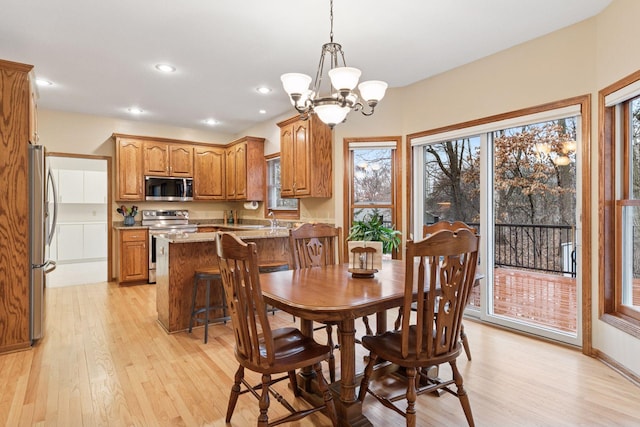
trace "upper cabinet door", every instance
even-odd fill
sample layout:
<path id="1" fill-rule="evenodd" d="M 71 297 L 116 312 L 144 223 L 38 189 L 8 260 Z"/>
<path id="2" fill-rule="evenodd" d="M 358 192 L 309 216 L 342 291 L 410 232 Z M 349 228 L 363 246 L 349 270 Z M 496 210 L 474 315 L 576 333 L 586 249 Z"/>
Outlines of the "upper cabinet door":
<path id="1" fill-rule="evenodd" d="M 143 142 L 134 139 L 116 137 L 116 170 L 117 184 L 116 189 L 117 195 L 116 200 L 122 201 L 126 200 L 133 201 L 140 201 L 144 199 L 143 186 L 143 181 L 144 177 L 143 170 Z"/>
<path id="2" fill-rule="evenodd" d="M 247 165 L 247 143 L 240 143 L 235 146 L 235 171 L 236 175 L 235 180 L 235 198 L 243 200 L 247 198 L 247 176 L 249 172 Z"/>
<path id="3" fill-rule="evenodd" d="M 295 169 L 293 133 L 293 125 L 288 125 L 281 128 L 281 134 L 280 139 L 281 145 L 280 149 L 281 163 L 281 175 L 280 179 L 281 189 L 281 197 L 294 197 L 294 173 Z"/>
<path id="4" fill-rule="evenodd" d="M 226 149 L 226 159 L 225 166 L 226 170 L 225 177 L 225 192 L 227 200 L 232 200 L 236 199 L 236 175 L 237 177 L 236 168 L 236 151 L 234 146 Z"/>
<path id="5" fill-rule="evenodd" d="M 106 171 L 89 171 L 85 170 L 83 174 L 84 182 L 83 195 L 84 203 L 101 204 L 107 203 L 107 187 L 108 177 Z"/>
<path id="6" fill-rule="evenodd" d="M 281 141 L 281 196 L 297 198 L 308 197 L 332 197 L 332 134 L 330 128 L 314 115 L 307 121 L 302 121 L 297 116 L 277 124 L 281 129 L 280 137 Z"/>
<path id="7" fill-rule="evenodd" d="M 169 172 L 171 176 L 188 177 L 193 177 L 193 146 L 187 145 L 169 145 Z"/>
<path id="8" fill-rule="evenodd" d="M 294 166 L 293 174 L 294 178 L 294 194 L 297 196 L 307 196 L 311 195 L 310 190 L 310 158 L 309 135 L 309 129 L 308 122 L 301 121 L 293 125 Z"/>
<path id="9" fill-rule="evenodd" d="M 225 200 L 225 172 L 226 150 L 222 147 L 212 147 L 198 146 L 194 148 L 194 198 L 197 200 Z"/>
<path id="10" fill-rule="evenodd" d="M 170 176 L 169 161 L 169 144 L 165 143 L 145 141 L 144 146 L 144 175 L 159 176 Z"/>

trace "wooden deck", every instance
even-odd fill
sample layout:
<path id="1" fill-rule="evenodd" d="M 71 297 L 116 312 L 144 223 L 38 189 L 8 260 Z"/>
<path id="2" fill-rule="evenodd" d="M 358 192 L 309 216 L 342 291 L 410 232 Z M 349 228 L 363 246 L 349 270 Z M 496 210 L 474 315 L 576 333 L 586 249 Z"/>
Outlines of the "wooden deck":
<path id="1" fill-rule="evenodd" d="M 494 273 L 494 293 L 493 304 L 494 314 L 511 318 L 541 326 L 555 329 L 564 332 L 576 332 L 576 315 L 577 311 L 576 278 L 559 275 L 523 270 L 503 268 L 495 268 Z M 480 307 L 480 288 L 476 287 L 471 296 L 470 305 Z"/>

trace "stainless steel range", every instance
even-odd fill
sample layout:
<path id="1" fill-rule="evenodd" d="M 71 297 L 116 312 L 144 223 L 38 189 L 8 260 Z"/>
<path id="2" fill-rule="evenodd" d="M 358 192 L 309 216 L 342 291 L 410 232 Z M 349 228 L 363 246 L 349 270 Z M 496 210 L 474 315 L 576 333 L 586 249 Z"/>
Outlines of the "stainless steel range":
<path id="1" fill-rule="evenodd" d="M 193 233 L 197 232 L 197 226 L 189 223 L 189 212 L 186 210 L 142 210 L 142 226 L 149 226 L 149 283 L 156 283 L 156 237 L 161 234 L 180 233 Z"/>

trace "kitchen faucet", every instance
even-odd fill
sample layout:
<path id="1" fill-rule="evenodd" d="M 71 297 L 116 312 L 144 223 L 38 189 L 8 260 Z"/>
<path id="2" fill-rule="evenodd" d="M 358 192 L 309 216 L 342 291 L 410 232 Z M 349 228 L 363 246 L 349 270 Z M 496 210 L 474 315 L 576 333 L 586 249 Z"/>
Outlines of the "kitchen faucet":
<path id="1" fill-rule="evenodd" d="M 276 230 L 274 229 L 278 226 L 278 222 L 277 219 L 274 214 L 273 211 L 270 211 L 268 215 L 271 227 L 272 230 Z"/>

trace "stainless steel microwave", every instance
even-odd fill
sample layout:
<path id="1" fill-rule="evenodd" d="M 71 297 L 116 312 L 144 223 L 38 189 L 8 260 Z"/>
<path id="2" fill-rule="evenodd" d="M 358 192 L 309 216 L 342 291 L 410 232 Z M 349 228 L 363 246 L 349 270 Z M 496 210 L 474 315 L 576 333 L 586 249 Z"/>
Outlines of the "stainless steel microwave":
<path id="1" fill-rule="evenodd" d="M 193 200 L 193 178 L 145 176 L 145 200 L 152 201 L 189 201 Z"/>

